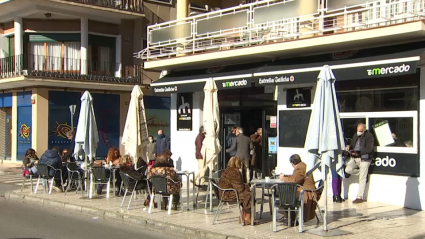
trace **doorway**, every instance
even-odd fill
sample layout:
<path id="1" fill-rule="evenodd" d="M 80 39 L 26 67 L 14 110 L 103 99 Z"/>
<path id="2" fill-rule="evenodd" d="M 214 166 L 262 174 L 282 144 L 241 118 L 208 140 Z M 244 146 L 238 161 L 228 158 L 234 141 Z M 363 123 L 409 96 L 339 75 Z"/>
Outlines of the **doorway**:
<path id="1" fill-rule="evenodd" d="M 0 160 L 11 160 L 12 138 L 12 109 L 11 107 L 7 107 L 5 108 L 0 108 Z"/>

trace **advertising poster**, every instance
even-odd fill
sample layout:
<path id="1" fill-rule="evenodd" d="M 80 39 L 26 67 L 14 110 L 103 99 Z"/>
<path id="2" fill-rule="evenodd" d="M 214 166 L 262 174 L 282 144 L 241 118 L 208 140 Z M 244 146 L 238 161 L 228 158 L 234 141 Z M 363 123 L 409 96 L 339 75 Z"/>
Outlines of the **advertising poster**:
<path id="1" fill-rule="evenodd" d="M 177 130 L 180 131 L 192 131 L 192 119 L 193 101 L 193 97 L 192 93 L 186 93 L 182 94 L 178 94 L 177 97 Z"/>
<path id="2" fill-rule="evenodd" d="M 287 108 L 295 108 L 310 107 L 311 105 L 311 89 L 309 88 L 295 88 L 293 89 L 287 89 L 287 95 L 286 93 L 287 99 Z"/>
<path id="3" fill-rule="evenodd" d="M 275 137 L 270 137 L 269 136 L 268 141 L 269 150 L 268 150 L 270 154 L 277 154 L 277 138 Z"/>
<path id="4" fill-rule="evenodd" d="M 18 103 L 17 112 L 17 160 L 22 161 L 25 154 L 26 150 L 32 147 L 32 109 L 31 98 L 32 92 L 18 92 L 17 97 L 17 105 Z"/>

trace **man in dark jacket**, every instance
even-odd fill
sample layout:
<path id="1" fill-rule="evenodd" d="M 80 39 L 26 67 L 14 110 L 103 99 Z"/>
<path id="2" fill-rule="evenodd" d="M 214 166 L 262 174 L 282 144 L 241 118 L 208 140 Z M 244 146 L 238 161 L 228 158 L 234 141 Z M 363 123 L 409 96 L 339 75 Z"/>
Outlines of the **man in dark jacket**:
<path id="1" fill-rule="evenodd" d="M 203 178 L 205 174 L 205 170 L 203 157 L 201 151 L 204 139 L 205 139 L 205 131 L 203 126 L 201 126 L 199 130 L 199 133 L 195 141 L 195 146 L 196 150 L 195 155 L 198 162 L 198 170 L 196 173 L 195 182 L 198 183 L 202 184 L 204 183 L 203 180 L 199 181 L 199 180 Z"/>
<path id="2" fill-rule="evenodd" d="M 156 141 L 155 150 L 155 156 L 161 155 L 164 150 L 170 150 L 170 147 L 168 139 L 163 133 L 163 130 L 158 130 L 158 137 Z"/>
<path id="3" fill-rule="evenodd" d="M 62 167 L 62 163 L 61 158 L 59 154 L 59 148 L 56 146 L 50 150 L 46 150 L 44 154 L 40 157 L 38 164 L 51 166 L 55 168 L 56 169 L 62 169 L 63 173 L 65 172 Z M 56 171 L 56 175 L 55 175 L 55 171 L 51 168 L 49 171 L 49 176 L 55 176 L 55 185 L 59 188 L 62 186 L 60 177 L 64 177 L 64 175 L 60 175 L 60 171 Z"/>
<path id="4" fill-rule="evenodd" d="M 372 134 L 368 131 L 363 123 L 359 123 L 357 126 L 357 133 L 353 137 L 350 146 L 347 146 L 347 150 L 350 150 L 351 158 L 346 167 L 345 171 L 349 174 L 359 174 L 359 188 L 357 196 L 357 199 L 352 202 L 355 203 L 360 203 L 364 202 L 363 197 L 367 182 L 368 170 L 372 160 L 374 148 L 374 138 Z"/>
<path id="5" fill-rule="evenodd" d="M 236 130 L 236 136 L 231 147 L 225 151 L 229 153 L 235 150 L 236 150 L 236 155 L 234 156 L 238 156 L 241 160 L 243 164 L 244 170 L 246 174 L 246 180 L 247 184 L 249 182 L 250 172 L 250 152 L 253 148 L 253 146 L 252 142 L 249 137 L 245 136 L 243 133 L 243 129 L 239 127 Z"/>

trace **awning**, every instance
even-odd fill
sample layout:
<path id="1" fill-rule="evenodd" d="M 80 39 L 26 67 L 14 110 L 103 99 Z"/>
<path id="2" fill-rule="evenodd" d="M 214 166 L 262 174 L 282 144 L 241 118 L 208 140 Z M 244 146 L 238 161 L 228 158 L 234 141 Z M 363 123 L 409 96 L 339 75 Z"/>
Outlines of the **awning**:
<path id="1" fill-rule="evenodd" d="M 353 59 L 339 60 L 325 60 L 327 55 L 315 56 L 310 59 L 307 57 L 276 61 L 261 68 L 253 74 L 256 86 L 311 83 L 316 82 L 317 76 L 321 68 L 325 65 L 329 65 L 338 81 L 385 77 L 397 75 L 415 74 L 417 66 L 425 49 L 423 48 L 411 50 L 409 49 L 398 52 L 391 52 L 388 47 L 385 47 L 387 54 L 373 54 L 383 50 L 379 48 L 361 50 L 363 54 Z M 322 58 L 321 62 L 318 58 Z"/>
<path id="2" fill-rule="evenodd" d="M 154 93 L 178 93 L 202 91 L 206 81 L 211 78 L 216 81 L 217 86 L 219 90 L 251 87 L 253 73 L 266 64 L 266 62 L 256 62 L 258 63 L 253 63 L 241 65 L 234 65 L 215 67 L 182 71 L 174 71 L 155 82 L 150 85 L 152 86 Z"/>
<path id="3" fill-rule="evenodd" d="M 151 85 L 155 93 L 160 93 L 193 92 L 202 91 L 206 80 L 211 78 L 216 81 L 217 86 L 219 90 L 251 87 L 253 82 L 257 86 L 312 83 L 316 82 L 317 77 L 321 68 L 325 65 L 329 65 L 338 81 L 374 78 L 411 74 L 415 74 L 417 66 L 425 50 L 423 41 L 412 43 L 351 51 L 302 57 L 255 63 L 224 66 L 173 72 L 153 83 Z"/>

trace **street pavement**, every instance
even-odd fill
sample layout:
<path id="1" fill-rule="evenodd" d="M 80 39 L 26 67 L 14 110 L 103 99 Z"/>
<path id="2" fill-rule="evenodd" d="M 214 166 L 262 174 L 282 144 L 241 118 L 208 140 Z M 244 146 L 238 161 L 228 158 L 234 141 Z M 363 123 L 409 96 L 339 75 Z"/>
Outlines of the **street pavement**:
<path id="1" fill-rule="evenodd" d="M 118 222 L 101 219 L 95 216 L 85 216 L 81 214 L 73 214 L 66 211 L 57 210 L 21 202 L 15 202 L 4 198 L 5 191 L 17 190 L 21 186 L 10 184 L 2 184 L 0 181 L 0 239 L 15 238 L 32 238 L 53 239 L 57 238 L 64 239 L 94 239 L 98 238 L 105 239 L 122 239 L 143 238 L 145 239 L 178 238 L 174 235 L 166 235 L 153 231 L 148 230 L 134 225 L 128 225 Z"/>

